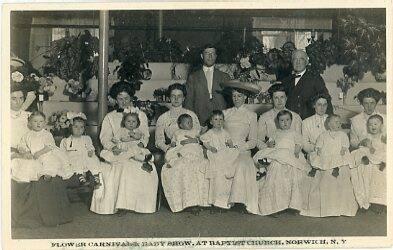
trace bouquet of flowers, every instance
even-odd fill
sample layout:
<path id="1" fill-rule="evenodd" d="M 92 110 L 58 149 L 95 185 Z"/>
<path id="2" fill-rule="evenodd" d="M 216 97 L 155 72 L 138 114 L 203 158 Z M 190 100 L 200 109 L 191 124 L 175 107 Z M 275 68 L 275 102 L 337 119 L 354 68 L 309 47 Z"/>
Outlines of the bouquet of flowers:
<path id="1" fill-rule="evenodd" d="M 271 80 L 266 72 L 264 65 L 266 57 L 263 51 L 263 45 L 257 38 L 253 37 L 248 40 L 243 49 L 241 49 L 236 58 L 236 60 L 238 67 L 237 71 L 235 71 L 234 77 L 244 82 L 267 81 Z"/>
<path id="2" fill-rule="evenodd" d="M 68 111 L 66 110 L 62 110 L 64 111 L 58 111 L 53 113 L 49 118 L 49 123 L 48 123 L 51 127 L 50 132 L 56 137 L 66 137 L 68 136 L 70 132 L 69 130 L 70 122 L 67 116 Z"/>

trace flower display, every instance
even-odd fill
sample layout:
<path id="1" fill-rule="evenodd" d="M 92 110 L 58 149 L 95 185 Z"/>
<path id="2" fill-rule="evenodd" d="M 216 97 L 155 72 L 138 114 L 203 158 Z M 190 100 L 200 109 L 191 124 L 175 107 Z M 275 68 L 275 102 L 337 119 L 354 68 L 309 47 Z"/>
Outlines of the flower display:
<path id="1" fill-rule="evenodd" d="M 67 137 L 70 133 L 69 128 L 71 123 L 67 116 L 69 112 L 66 110 L 61 110 L 63 111 L 59 111 L 55 112 L 49 117 L 48 124 L 51 128 L 50 127 L 50 132 L 55 136 Z"/>
<path id="2" fill-rule="evenodd" d="M 18 71 L 16 71 L 12 73 L 11 76 L 12 81 L 16 82 L 18 83 L 23 81 L 24 79 L 24 78 L 23 74 Z"/>

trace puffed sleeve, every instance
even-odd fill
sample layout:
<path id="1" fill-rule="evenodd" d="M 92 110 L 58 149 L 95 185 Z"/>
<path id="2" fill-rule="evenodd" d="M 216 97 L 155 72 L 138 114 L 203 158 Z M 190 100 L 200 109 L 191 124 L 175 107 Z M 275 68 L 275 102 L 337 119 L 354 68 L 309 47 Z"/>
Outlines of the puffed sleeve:
<path id="1" fill-rule="evenodd" d="M 90 136 L 85 136 L 85 145 L 87 150 L 89 151 L 93 150 L 94 152 L 95 150 L 91 137 L 90 139 Z"/>
<path id="2" fill-rule="evenodd" d="M 201 128 L 199 120 L 195 113 L 191 111 L 188 112 L 191 117 L 192 117 L 193 123 L 193 132 L 194 130 L 197 135 L 199 135 L 200 134 Z"/>
<path id="3" fill-rule="evenodd" d="M 294 129 L 297 133 L 301 134 L 302 132 L 302 120 L 300 116 L 298 114 L 294 113 L 293 118 L 293 123 Z"/>
<path id="4" fill-rule="evenodd" d="M 103 120 L 100 135 L 100 140 L 102 145 L 104 149 L 110 150 L 116 145 L 112 142 L 112 138 L 114 137 L 114 132 L 109 119 L 108 115 L 106 115 Z"/>
<path id="5" fill-rule="evenodd" d="M 353 147 L 357 148 L 359 146 L 360 142 L 360 140 L 357 132 L 356 131 L 354 124 L 355 121 L 351 119 L 351 127 L 349 137 L 350 135 L 350 145 Z"/>
<path id="6" fill-rule="evenodd" d="M 262 115 L 261 115 L 258 122 L 257 127 L 257 146 L 259 150 L 261 150 L 267 147 L 266 143 L 265 142 L 265 138 L 267 135 L 267 127 L 265 119 L 266 118 Z"/>
<path id="7" fill-rule="evenodd" d="M 155 133 L 155 146 L 165 152 L 169 149 L 169 145 L 166 145 L 165 142 L 165 121 L 166 113 L 165 113 L 159 117 L 157 121 Z"/>
<path id="8" fill-rule="evenodd" d="M 303 146 L 303 150 L 307 152 L 308 153 L 312 152 L 314 148 L 314 144 L 311 141 L 311 133 L 306 123 L 303 123 L 302 128 L 302 133 L 303 143 L 302 141 Z"/>
<path id="9" fill-rule="evenodd" d="M 342 147 L 349 148 L 350 144 L 348 136 L 345 132 L 341 132 L 343 133 L 340 133 L 340 138 L 342 145 Z"/>
<path id="10" fill-rule="evenodd" d="M 150 135 L 149 130 L 148 124 L 148 120 L 146 114 L 142 111 L 140 111 L 139 114 L 139 118 L 141 123 L 140 124 L 139 128 L 143 135 L 141 141 L 144 145 L 146 147 L 148 143 Z"/>
<path id="11" fill-rule="evenodd" d="M 256 147 L 257 143 L 257 117 L 256 113 L 249 113 L 248 118 L 249 116 L 250 124 L 250 129 L 247 142 L 242 146 L 242 149 L 245 150 L 250 150 Z"/>
<path id="12" fill-rule="evenodd" d="M 191 110 L 194 110 L 195 105 L 194 104 L 196 98 L 195 97 L 194 84 L 192 83 L 195 83 L 194 76 L 193 74 L 189 74 L 188 78 L 185 84 L 187 92 L 187 96 L 186 96 L 184 104 L 184 108 Z"/>
<path id="13" fill-rule="evenodd" d="M 56 147 L 55 141 L 53 135 L 48 131 L 49 132 L 45 133 L 45 135 L 43 139 L 45 140 L 43 141 L 45 145 L 50 146 Z"/>

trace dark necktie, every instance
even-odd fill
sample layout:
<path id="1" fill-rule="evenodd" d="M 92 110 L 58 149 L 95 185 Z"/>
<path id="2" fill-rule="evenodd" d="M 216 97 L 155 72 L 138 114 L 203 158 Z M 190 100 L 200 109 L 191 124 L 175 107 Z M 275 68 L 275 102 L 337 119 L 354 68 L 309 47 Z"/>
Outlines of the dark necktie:
<path id="1" fill-rule="evenodd" d="M 118 108 L 115 110 L 119 113 L 125 112 L 124 111 L 124 109 L 122 108 Z"/>
<path id="2" fill-rule="evenodd" d="M 299 73 L 298 75 L 294 75 L 294 78 L 300 78 L 301 76 Z"/>

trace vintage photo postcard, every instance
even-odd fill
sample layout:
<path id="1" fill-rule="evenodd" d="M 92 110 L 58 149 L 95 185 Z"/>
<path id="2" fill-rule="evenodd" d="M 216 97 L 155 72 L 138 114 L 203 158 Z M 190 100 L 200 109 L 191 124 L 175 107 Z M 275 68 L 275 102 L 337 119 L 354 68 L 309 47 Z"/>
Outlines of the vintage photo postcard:
<path id="1" fill-rule="evenodd" d="M 392 183 L 393 177 L 391 151 L 392 99 L 392 1 L 265 1 L 136 2 L 106 2 L 8 3 L 2 5 L 1 163 L 2 167 L 2 249 L 192 249 L 359 248 L 392 248 Z"/>

